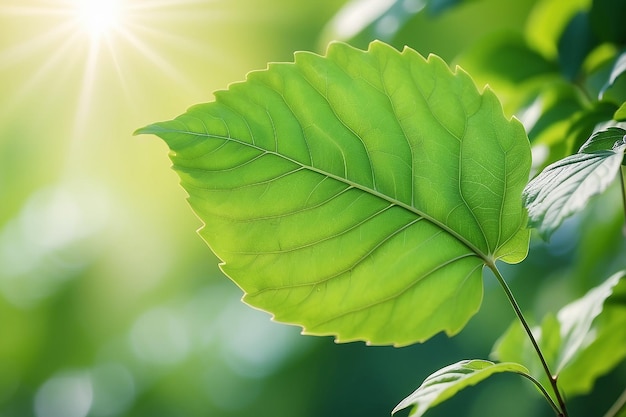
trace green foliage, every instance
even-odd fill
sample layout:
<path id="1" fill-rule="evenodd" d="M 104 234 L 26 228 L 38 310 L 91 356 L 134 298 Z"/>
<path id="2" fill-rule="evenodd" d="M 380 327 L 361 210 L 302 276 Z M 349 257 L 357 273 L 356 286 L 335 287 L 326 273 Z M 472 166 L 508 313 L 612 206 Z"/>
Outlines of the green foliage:
<path id="1" fill-rule="evenodd" d="M 482 268 L 487 265 L 501 285 L 519 321 L 499 341 L 492 355 L 508 362 L 462 361 L 434 373 L 393 411 L 413 407 L 412 415 L 419 416 L 463 389 L 499 372 L 515 372 L 532 380 L 559 417 L 568 417 L 565 398 L 590 392 L 598 377 L 615 368 L 626 357 L 623 272 L 617 273 L 556 313 L 548 313 L 534 333 L 495 262 L 519 263 L 526 257 L 531 228 L 547 240 L 562 226 L 565 219 L 583 211 L 594 196 L 609 190 L 624 163 L 626 87 L 623 20 L 612 15 L 625 12 L 606 1 L 537 1 L 523 32 L 496 33 L 469 46 L 457 59 L 466 70 L 452 70 L 434 54 L 425 59 L 409 47 L 400 52 L 377 40 L 365 52 L 342 43 L 331 43 L 325 56 L 299 51 L 293 63 L 276 63 L 217 93 L 215 102 L 195 106 L 172 121 L 153 124 L 137 131 L 161 136 L 170 147 L 172 160 L 191 205 L 204 224 L 200 233 L 221 260 L 222 271 L 242 288 L 246 303 L 271 313 L 277 321 L 301 325 L 305 334 L 334 335 L 339 342 L 362 340 L 370 344 L 406 345 L 427 340 L 441 330 L 451 336 L 463 329 L 482 303 Z M 395 43 L 412 24 L 423 19 L 426 11 L 443 14 L 454 2 L 417 2 L 395 1 L 365 14 L 343 9 L 338 21 L 350 13 L 361 18 L 343 38 L 359 45 L 376 37 Z M 529 183 L 531 142 L 534 147 L 533 178 Z M 619 189 L 626 209 L 626 189 L 622 176 Z M 612 259 L 613 271 L 624 267 L 622 259 Z M 356 9 L 370 3 L 356 1 Z M 490 84 L 482 92 L 475 85 Z"/>
<path id="2" fill-rule="evenodd" d="M 605 190 L 614 179 L 620 170 L 626 148 L 626 131 L 619 128 L 611 128 L 594 135 L 580 148 L 579 152 L 556 162 L 548 167 L 528 184 L 524 191 L 524 202 L 529 212 L 529 224 L 536 229 L 546 240 L 556 230 L 565 218 L 584 208 L 589 198 Z"/>
<path id="3" fill-rule="evenodd" d="M 460 390 L 474 385 L 497 373 L 510 372 L 528 376 L 528 369 L 516 363 L 495 363 L 483 360 L 465 360 L 443 368 L 426 378 L 419 388 L 401 402 L 393 409 L 392 414 L 412 406 L 411 417 L 420 417 L 429 409 L 457 394 Z"/>
<path id="4" fill-rule="evenodd" d="M 378 39 L 388 42 L 395 38 L 412 20 L 421 15 L 435 16 L 456 5 L 463 2 L 463 0 L 397 0 L 385 1 L 357 0 L 348 3 L 339 13 L 334 24 L 333 33 L 328 35 L 335 39 L 349 40 L 353 43 L 359 43 L 371 39 Z M 345 26 L 351 27 L 349 31 L 345 32 Z"/>
<path id="5" fill-rule="evenodd" d="M 623 271 L 615 274 L 598 286 L 592 289 L 583 297 L 561 308 L 556 316 L 549 314 L 543 319 L 541 326 L 535 329 L 536 338 L 558 379 L 559 385 L 568 396 L 572 396 L 587 393 L 591 390 L 596 379 L 614 367 L 626 357 L 626 327 L 624 323 L 626 319 L 626 272 Z M 534 350 L 519 323 L 515 322 L 497 343 L 492 354 L 497 360 L 520 362 L 528 365 L 531 374 L 538 379 L 548 382 L 540 363 L 535 359 Z"/>
<path id="6" fill-rule="evenodd" d="M 479 308 L 482 295 L 481 268 L 499 259 L 515 263 L 525 258 L 529 239 L 520 197 L 530 166 L 529 144 L 518 122 L 505 120 L 497 100 L 489 90 L 480 95 L 464 71 L 453 73 L 435 55 L 426 60 L 409 48 L 400 53 L 377 41 L 364 53 L 339 42 L 330 46 L 326 58 L 307 53 L 297 53 L 295 65 L 273 64 L 268 70 L 249 74 L 247 81 L 217 94 L 216 102 L 195 107 L 173 121 L 152 125 L 138 132 L 161 135 L 172 149 L 172 160 L 190 197 L 190 203 L 205 225 L 201 234 L 223 262 L 222 268 L 246 293 L 245 302 L 271 312 L 278 321 L 300 324 L 308 334 L 335 334 L 339 341 L 364 340 L 371 344 L 405 345 L 424 340 L 442 330 L 455 335 Z"/>

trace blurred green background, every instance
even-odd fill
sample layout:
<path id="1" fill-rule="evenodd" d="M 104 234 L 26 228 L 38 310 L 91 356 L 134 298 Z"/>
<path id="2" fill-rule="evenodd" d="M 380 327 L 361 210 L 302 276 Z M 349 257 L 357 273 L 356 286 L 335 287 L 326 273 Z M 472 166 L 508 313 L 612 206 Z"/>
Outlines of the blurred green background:
<path id="1" fill-rule="evenodd" d="M 81 0 L 4 0 L 0 6 L 0 417 L 171 416 L 385 416 L 431 372 L 464 358 L 486 358 L 496 338 L 514 317 L 500 288 L 490 276 L 485 276 L 485 299 L 480 313 L 452 340 L 439 335 L 427 343 L 406 348 L 367 347 L 360 343 L 337 345 L 329 338 L 300 337 L 298 328 L 272 323 L 268 315 L 241 304 L 241 292 L 217 270 L 218 261 L 194 231 L 201 225 L 190 210 L 168 160 L 166 145 L 153 137 L 132 137 L 133 130 L 152 122 L 172 118 L 191 105 L 212 100 L 212 93 L 244 78 L 247 71 L 264 68 L 270 61 L 290 61 L 295 50 L 323 51 L 329 39 L 351 38 L 360 21 L 354 17 L 333 19 L 346 2 L 338 0 L 295 1 L 281 0 L 119 0 L 118 23 L 99 35 L 92 32 L 98 22 L 84 22 L 78 13 Z M 612 188 L 557 232 L 549 246 L 534 240 L 528 261 L 504 271 L 525 309 L 535 318 L 558 308 L 600 282 L 623 263 L 616 254 L 624 253 L 618 188 Z M 520 31 L 535 1 L 472 0 L 438 13 L 417 15 L 388 41 L 401 48 L 406 43 L 424 54 L 435 53 L 452 63 L 463 48 L 481 37 L 503 30 Z M 493 378 L 429 412 L 430 416 L 548 416 L 553 413 L 526 380 L 507 375 Z M 600 415 L 617 396 L 626 382 L 624 365 L 602 379 L 592 395 L 571 401 L 572 416 Z M 364 32 L 351 40 L 360 48 L 383 33 Z M 406 7 L 420 7 L 422 2 L 406 0 Z M 373 8 L 389 2 L 377 0 L 367 6 Z"/>

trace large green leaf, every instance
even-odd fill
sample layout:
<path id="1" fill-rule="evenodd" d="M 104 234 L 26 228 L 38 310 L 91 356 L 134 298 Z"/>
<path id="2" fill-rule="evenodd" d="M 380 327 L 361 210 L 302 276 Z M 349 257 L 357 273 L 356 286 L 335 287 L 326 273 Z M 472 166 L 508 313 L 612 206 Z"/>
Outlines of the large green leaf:
<path id="1" fill-rule="evenodd" d="M 528 376 L 528 369 L 516 363 L 495 363 L 483 360 L 465 360 L 443 368 L 426 378 L 420 387 L 398 404 L 393 410 L 392 414 L 409 407 L 413 407 L 410 416 L 415 417 L 421 416 L 429 409 L 452 397 L 464 388 L 475 385 L 496 373 L 511 372 Z"/>
<path id="2" fill-rule="evenodd" d="M 620 128 L 613 127 L 595 134 L 582 146 L 578 153 L 569 156 L 550 165 L 529 183 L 524 191 L 524 201 L 529 213 L 529 223 L 532 227 L 536 227 L 544 239 L 548 239 L 553 232 L 557 229 L 564 219 L 583 208 L 590 197 L 603 191 L 614 179 L 620 168 L 626 147 L 626 131 Z"/>
<path id="3" fill-rule="evenodd" d="M 494 266 L 496 259 L 519 263 L 527 254 L 529 234 L 520 195 L 529 173 L 530 149 L 520 122 L 506 119 L 494 94 L 488 90 L 481 94 L 464 71 L 453 72 L 435 55 L 426 60 L 410 48 L 401 52 L 375 41 L 366 52 L 341 43 L 331 44 L 325 57 L 305 52 L 297 53 L 295 63 L 271 64 L 267 70 L 250 73 L 245 82 L 231 85 L 229 90 L 216 93 L 216 102 L 195 106 L 173 121 L 153 124 L 137 132 L 158 134 L 170 145 L 173 163 L 189 196 L 190 204 L 205 224 L 200 233 L 223 262 L 221 269 L 245 291 L 244 302 L 272 313 L 277 321 L 301 325 L 307 334 L 336 335 L 338 341 L 364 340 L 370 343 L 404 345 L 424 340 L 441 331 L 453 334 L 459 331 L 480 306 L 482 295 L 482 266 Z"/>
<path id="4" fill-rule="evenodd" d="M 556 315 L 547 315 L 539 328 L 533 332 L 552 371 L 557 374 L 560 388 L 569 396 L 587 393 L 591 390 L 596 379 L 613 368 L 626 357 L 626 272 L 622 271 L 613 275 L 602 284 L 590 290 L 586 295 L 562 308 Z M 521 362 L 527 365 L 534 376 L 547 383 L 542 367 L 537 359 L 533 348 L 519 323 L 515 322 L 497 343 L 492 356 L 501 360 Z"/>

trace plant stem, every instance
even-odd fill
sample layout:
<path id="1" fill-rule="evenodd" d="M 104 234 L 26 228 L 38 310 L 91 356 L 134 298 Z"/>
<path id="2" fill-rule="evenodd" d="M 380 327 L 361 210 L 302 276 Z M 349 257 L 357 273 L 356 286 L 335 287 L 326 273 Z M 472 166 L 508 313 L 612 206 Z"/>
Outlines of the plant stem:
<path id="1" fill-rule="evenodd" d="M 552 374 L 540 348 L 527 322 L 524 317 L 522 312 L 508 285 L 495 264 L 487 264 L 492 271 L 501 285 L 509 301 L 528 336 L 537 354 L 545 372 L 549 379 L 556 399 L 558 402 L 559 408 L 556 409 L 558 417 L 568 417 L 568 415 L 563 397 L 561 395 L 558 389 L 557 382 L 557 377 Z M 549 402 L 553 404 L 552 398 L 549 398 Z M 546 395 L 545 390 L 543 390 L 544 395 Z"/>
<path id="2" fill-rule="evenodd" d="M 620 168 L 620 174 L 619 178 L 620 182 L 622 185 L 622 201 L 624 208 L 624 225 L 622 228 L 622 233 L 626 238 L 626 179 L 624 179 L 626 176 L 626 165 L 622 165 Z"/>
<path id="3" fill-rule="evenodd" d="M 613 417 L 617 415 L 622 409 L 626 404 L 626 390 L 624 390 L 620 396 L 613 405 L 607 412 L 604 416 L 605 417 Z"/>
<path id="4" fill-rule="evenodd" d="M 524 373 L 520 373 L 520 375 L 528 379 L 534 383 L 542 393 L 552 407 L 556 413 L 557 415 L 561 416 L 562 414 L 559 408 L 559 407 L 550 396 L 544 387 L 540 382 L 530 375 Z"/>

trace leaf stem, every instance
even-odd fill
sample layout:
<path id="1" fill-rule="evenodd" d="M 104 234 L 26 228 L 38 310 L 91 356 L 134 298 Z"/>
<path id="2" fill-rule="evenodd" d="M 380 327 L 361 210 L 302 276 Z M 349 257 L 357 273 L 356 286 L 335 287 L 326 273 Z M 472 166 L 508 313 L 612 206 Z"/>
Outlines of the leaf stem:
<path id="1" fill-rule="evenodd" d="M 626 389 L 625 389 L 613 405 L 607 412 L 604 416 L 605 417 L 614 417 L 623 409 L 626 404 Z"/>
<path id="2" fill-rule="evenodd" d="M 556 414 L 560 416 L 563 415 L 560 410 L 558 405 L 557 405 L 549 394 L 541 383 L 536 379 L 530 375 L 525 373 L 521 373 L 519 374 L 528 379 L 534 383 L 542 393 L 552 407 L 556 413 Z"/>
<path id="3" fill-rule="evenodd" d="M 494 263 L 487 264 L 501 285 L 516 315 L 520 321 L 528 336 L 538 356 L 544 370 L 549 380 L 559 406 L 555 408 L 558 417 L 568 417 L 568 415 L 563 397 L 561 395 L 558 389 L 557 382 L 557 376 L 553 375 L 529 326 L 510 288 L 504 279 L 504 278 Z M 553 406 L 554 402 L 543 388 L 542 392 Z"/>
<path id="4" fill-rule="evenodd" d="M 622 228 L 622 233 L 626 238 L 626 179 L 624 179 L 626 176 L 626 165 L 622 165 L 620 168 L 620 174 L 619 178 L 620 182 L 622 185 L 622 201 L 624 209 L 624 225 Z"/>

